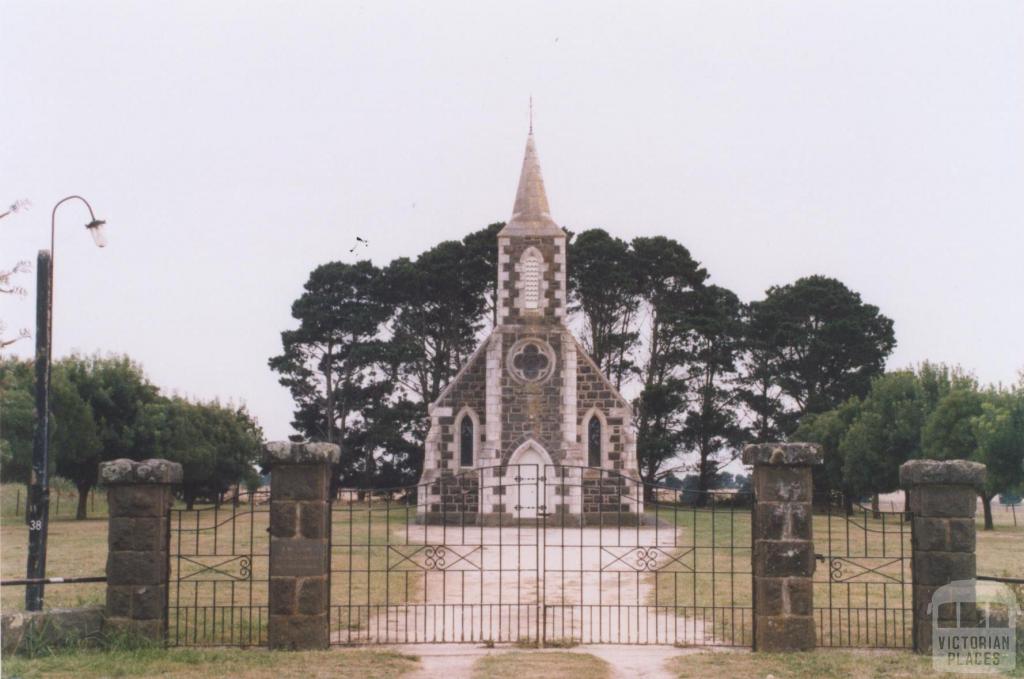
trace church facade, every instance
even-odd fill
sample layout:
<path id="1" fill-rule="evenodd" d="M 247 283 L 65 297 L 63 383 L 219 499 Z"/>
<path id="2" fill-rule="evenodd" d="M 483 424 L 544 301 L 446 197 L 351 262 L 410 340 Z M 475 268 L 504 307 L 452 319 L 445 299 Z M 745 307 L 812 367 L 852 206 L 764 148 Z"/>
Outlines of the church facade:
<path id="1" fill-rule="evenodd" d="M 578 517 L 609 511 L 608 498 L 615 497 L 615 511 L 638 514 L 643 510 L 636 455 L 636 438 L 631 406 L 602 373 L 565 325 L 567 297 L 567 238 L 551 217 L 532 131 L 528 138 L 512 218 L 497 235 L 498 265 L 497 325 L 428 409 L 430 421 L 421 483 L 426 495 L 420 502 L 420 512 L 435 515 L 450 512 L 480 516 L 482 521 L 534 519 L 542 514 Z"/>

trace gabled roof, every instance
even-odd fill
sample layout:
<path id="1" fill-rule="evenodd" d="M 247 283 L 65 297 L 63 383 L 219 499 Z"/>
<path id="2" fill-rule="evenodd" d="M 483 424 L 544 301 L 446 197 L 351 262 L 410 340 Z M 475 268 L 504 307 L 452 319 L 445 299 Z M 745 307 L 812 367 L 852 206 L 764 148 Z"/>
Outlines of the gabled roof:
<path id="1" fill-rule="evenodd" d="M 577 352 L 577 361 L 584 360 L 596 374 L 603 384 L 611 393 L 614 399 L 618 399 L 629 413 L 631 419 L 634 415 L 632 405 L 611 382 L 589 354 L 582 344 L 568 328 L 563 325 L 563 331 L 569 336 L 576 346 Z"/>

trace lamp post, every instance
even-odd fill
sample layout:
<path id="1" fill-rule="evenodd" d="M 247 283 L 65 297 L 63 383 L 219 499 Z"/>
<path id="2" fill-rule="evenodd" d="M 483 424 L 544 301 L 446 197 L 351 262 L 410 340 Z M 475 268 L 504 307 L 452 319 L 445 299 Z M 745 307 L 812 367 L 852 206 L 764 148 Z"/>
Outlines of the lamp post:
<path id="1" fill-rule="evenodd" d="M 38 252 L 35 374 L 36 380 L 35 409 L 36 414 L 27 518 L 29 537 L 27 568 L 27 578 L 45 578 L 49 496 L 48 460 L 49 434 L 48 427 L 50 378 L 52 354 L 53 263 L 55 248 L 55 219 L 58 207 L 70 200 L 79 200 L 89 209 L 90 221 L 85 225 L 98 247 L 104 247 L 107 241 L 103 229 L 105 222 L 96 218 L 90 205 L 82 196 L 73 195 L 56 202 L 51 215 L 51 249 Z M 42 609 L 44 589 L 42 583 L 26 586 L 26 611 L 37 611 Z"/>

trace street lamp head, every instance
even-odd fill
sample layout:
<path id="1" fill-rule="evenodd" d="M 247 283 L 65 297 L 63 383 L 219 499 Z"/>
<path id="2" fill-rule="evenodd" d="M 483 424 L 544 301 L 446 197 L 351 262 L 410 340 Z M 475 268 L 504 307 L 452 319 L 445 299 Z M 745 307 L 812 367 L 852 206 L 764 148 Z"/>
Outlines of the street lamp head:
<path id="1" fill-rule="evenodd" d="M 102 248 L 107 245 L 107 239 L 105 234 L 104 225 L 107 223 L 103 220 L 94 219 L 86 225 L 86 227 L 92 236 L 95 243 L 98 247 Z"/>

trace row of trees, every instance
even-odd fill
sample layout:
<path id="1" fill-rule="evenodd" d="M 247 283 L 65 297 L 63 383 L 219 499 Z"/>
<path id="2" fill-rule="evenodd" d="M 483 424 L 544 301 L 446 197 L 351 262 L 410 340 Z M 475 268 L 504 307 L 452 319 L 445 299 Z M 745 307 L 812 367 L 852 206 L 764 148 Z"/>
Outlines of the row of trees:
<path id="1" fill-rule="evenodd" d="M 898 466 L 910 459 L 970 459 L 988 465 L 986 486 L 977 490 L 983 502 L 985 529 L 993 529 L 991 501 L 999 493 L 1018 490 L 1024 482 L 1024 374 L 1016 387 L 980 387 L 976 379 L 958 369 L 926 363 L 915 370 L 890 372 L 873 380 L 866 397 L 852 397 L 833 410 L 804 417 L 793 437 L 821 443 L 825 452 L 825 465 L 816 481 L 816 486 L 843 491 L 848 498 L 872 495 L 877 509 L 877 494 L 899 489 Z"/>
<path id="2" fill-rule="evenodd" d="M 627 242 L 596 228 L 569 236 L 570 321 L 589 353 L 618 388 L 634 399 L 638 431 L 638 454 L 643 480 L 656 484 L 683 470 L 696 472 L 702 491 L 712 487 L 743 442 L 779 439 L 792 432 L 803 415 L 826 412 L 855 396 L 864 397 L 895 345 L 892 321 L 837 280 L 816 275 L 768 290 L 763 299 L 745 304 L 733 292 L 708 282 L 709 275 L 681 243 L 665 237 L 640 237 Z M 295 400 L 294 427 L 305 437 L 342 443 L 344 461 L 340 482 L 358 485 L 393 485 L 414 482 L 420 473 L 427 404 L 435 399 L 495 321 L 498 222 L 457 241 L 444 241 L 414 259 L 400 258 L 380 268 L 365 260 L 354 264 L 334 262 L 315 268 L 292 310 L 299 327 L 282 333 L 283 352 L 269 361 Z"/>
<path id="3" fill-rule="evenodd" d="M 983 494 L 989 524 L 991 496 L 1020 485 L 1024 427 L 1023 389 L 981 388 L 970 375 L 927 363 L 917 370 L 883 374 L 883 364 L 895 345 L 892 321 L 837 280 L 817 275 L 768 289 L 763 298 L 746 304 L 728 289 L 709 283 L 709 275 L 681 244 L 665 237 L 642 237 L 626 242 L 596 228 L 570 236 L 570 322 L 597 364 L 635 404 L 640 472 L 647 483 L 682 483 L 698 492 L 721 486 L 730 476 L 724 468 L 745 442 L 795 438 L 822 442 L 827 460 L 817 479 L 818 488 L 841 490 L 850 499 L 896 489 L 899 463 L 915 457 L 970 457 L 989 464 L 989 486 Z M 300 437 L 341 443 L 344 456 L 337 482 L 366 487 L 414 483 L 421 471 L 427 409 L 495 322 L 496 238 L 500 223 L 381 267 L 368 262 L 326 264 L 314 269 L 292 311 L 299 327 L 282 333 L 283 352 L 269 361 L 295 399 L 294 424 Z M 53 365 L 53 471 L 72 480 L 79 489 L 81 517 L 101 459 L 165 457 L 185 466 L 184 500 L 217 496 L 236 483 L 254 484 L 262 432 L 244 409 L 163 396 L 128 357 L 69 357 Z M 27 482 L 32 447 L 34 381 L 30 361 L 0 360 L 0 479 Z"/>
<path id="4" fill-rule="evenodd" d="M 347 485 L 390 486 L 415 482 L 422 461 L 426 408 L 473 350 L 483 329 L 494 317 L 496 294 L 496 234 L 502 225 L 494 224 L 461 240 L 441 243 L 413 261 L 403 257 L 380 269 L 367 260 L 353 264 L 334 262 L 315 268 L 291 311 L 300 326 L 282 333 L 283 354 L 270 359 L 270 367 L 280 375 L 280 382 L 289 389 L 296 404 L 293 425 L 302 437 L 341 443 L 345 452 L 339 480 Z"/>
<path id="5" fill-rule="evenodd" d="M 186 479 L 181 492 L 189 508 L 199 498 L 215 498 L 236 484 L 251 486 L 259 483 L 255 466 L 259 458 L 263 436 L 255 420 L 242 408 L 164 396 L 146 378 L 140 366 L 124 356 L 94 357 L 73 356 L 54 362 L 51 375 L 51 472 L 71 480 L 79 491 L 77 518 L 86 519 L 87 495 L 96 484 L 99 462 L 119 458 L 145 459 L 157 456 L 182 463 Z M 28 483 L 30 477 L 34 421 L 34 374 L 31 360 L 0 359 L 0 481 Z"/>
<path id="6" fill-rule="evenodd" d="M 680 243 L 664 237 L 636 238 L 629 244 L 598 229 L 581 233 L 570 245 L 570 296 L 582 322 L 584 342 L 594 359 L 619 387 L 637 389 L 638 456 L 644 481 L 655 484 L 674 472 L 693 469 L 701 491 L 714 487 L 720 472 L 745 442 L 784 439 L 805 414 L 826 411 L 853 395 L 866 393 L 872 376 L 880 374 L 896 342 L 891 321 L 839 281 L 821 276 L 803 278 L 791 284 L 769 288 L 763 299 L 745 304 L 730 290 L 708 283 L 708 274 Z M 615 281 L 609 286 L 610 262 L 615 262 Z M 672 464 L 679 455 L 689 456 L 687 465 Z"/>

